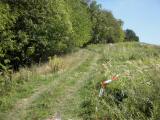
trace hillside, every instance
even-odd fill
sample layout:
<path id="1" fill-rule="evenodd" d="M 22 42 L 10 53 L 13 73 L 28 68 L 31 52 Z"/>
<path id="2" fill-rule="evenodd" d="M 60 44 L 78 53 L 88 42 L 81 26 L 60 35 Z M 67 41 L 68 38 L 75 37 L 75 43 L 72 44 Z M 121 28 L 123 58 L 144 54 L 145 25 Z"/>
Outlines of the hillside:
<path id="1" fill-rule="evenodd" d="M 36 65 L 29 68 L 24 68 L 8 77 L 8 76 L 0 78 L 1 85 L 0 90 L 1 94 L 0 101 L 0 120 L 51 120 L 56 114 L 60 114 L 63 120 L 129 120 L 156 120 L 160 119 L 160 73 L 160 47 L 137 43 L 116 43 L 118 44 L 98 45 L 90 45 L 86 48 L 77 50 L 77 51 L 61 57 L 54 56 L 54 57 L 50 59 L 48 63 L 36 66 Z M 115 75 L 119 75 L 119 80 L 112 83 L 107 86 L 104 96 L 100 98 L 98 95 L 99 93 L 101 81 L 108 79 Z M 6 91 L 6 86 L 10 90 Z"/>

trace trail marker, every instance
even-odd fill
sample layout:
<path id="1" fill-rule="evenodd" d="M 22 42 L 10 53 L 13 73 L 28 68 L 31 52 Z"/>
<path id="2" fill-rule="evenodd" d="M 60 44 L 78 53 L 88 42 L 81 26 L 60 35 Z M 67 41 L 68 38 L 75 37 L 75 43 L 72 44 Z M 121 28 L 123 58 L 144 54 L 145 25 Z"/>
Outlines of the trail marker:
<path id="1" fill-rule="evenodd" d="M 101 84 L 101 88 L 99 93 L 99 97 L 102 97 L 104 94 L 105 89 L 107 85 L 108 84 L 112 82 L 113 81 L 118 80 L 118 77 L 119 75 L 115 76 L 114 75 L 111 79 L 102 81 Z"/>

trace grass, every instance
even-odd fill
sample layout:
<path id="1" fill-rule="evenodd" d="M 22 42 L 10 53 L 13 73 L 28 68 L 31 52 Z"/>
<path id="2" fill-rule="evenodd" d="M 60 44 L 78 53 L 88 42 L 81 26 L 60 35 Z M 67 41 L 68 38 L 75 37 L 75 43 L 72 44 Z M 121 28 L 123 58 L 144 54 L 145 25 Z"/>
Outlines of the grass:
<path id="1" fill-rule="evenodd" d="M 67 73 L 66 76 L 62 76 L 62 78 L 60 78 L 58 83 L 57 84 L 58 87 L 49 86 L 51 87 L 36 101 L 34 101 L 30 108 L 28 110 L 28 116 L 26 116 L 26 119 L 29 120 L 33 119 L 38 120 L 39 118 L 43 119 L 51 114 L 55 113 L 58 111 L 60 111 L 62 115 L 63 119 L 70 117 L 74 117 L 76 115 L 72 114 L 74 116 L 67 115 L 66 117 L 66 113 L 71 114 L 69 111 L 75 112 L 71 110 L 72 108 L 73 110 L 75 106 L 72 106 L 74 103 L 76 105 L 73 101 L 74 96 L 72 95 L 76 95 L 76 93 L 80 87 L 83 82 L 84 81 L 90 78 L 89 73 L 90 73 L 89 71 L 93 72 L 94 71 L 90 68 L 93 66 L 89 65 L 93 62 L 92 61 L 96 62 L 95 61 L 92 54 L 92 56 L 90 57 L 86 60 L 82 64 L 72 71 Z M 70 107 L 70 102 L 68 101 L 71 101 L 72 102 Z M 40 108 L 40 110 L 38 106 L 42 106 Z M 67 100 L 67 104 L 66 102 Z M 75 102 L 77 102 L 76 100 Z M 42 114 L 39 114 L 40 113 Z M 42 115 L 44 116 L 41 116 Z"/>
<path id="2" fill-rule="evenodd" d="M 63 63 L 65 60 L 65 67 L 56 72 L 52 72 L 45 69 L 43 69 L 49 66 L 47 65 L 51 63 L 49 63 L 42 65 L 38 66 L 34 66 L 31 68 L 24 68 L 19 71 L 19 72 L 12 75 L 11 87 L 10 88 L 8 91 L 3 91 L 3 86 L 1 88 L 0 107 L 0 116 L 3 116 L 1 117 L 2 119 L 4 115 L 4 120 L 7 114 L 15 107 L 17 102 L 22 99 L 29 97 L 44 86 L 49 84 L 62 74 L 69 69 L 71 69 L 77 65 L 77 61 L 80 65 L 82 59 L 81 58 L 81 57 L 85 57 L 84 58 L 88 56 L 88 53 L 85 53 L 85 51 L 81 50 L 77 52 L 63 57 Z M 3 80 L 1 85 L 4 85 L 4 88 L 8 86 L 8 84 L 3 84 L 4 80 L 9 80 L 3 77 L 0 79 Z M 45 70 L 47 71 L 44 71 Z"/>
<path id="3" fill-rule="evenodd" d="M 89 49 L 96 51 L 103 55 L 101 62 L 102 65 L 101 72 L 102 79 L 95 79 L 94 82 L 89 83 L 83 88 L 87 90 L 82 90 L 82 96 L 88 91 L 88 95 L 87 99 L 81 102 L 81 116 L 86 120 L 90 119 L 111 120 L 158 120 L 160 117 L 160 102 L 159 100 L 160 96 L 159 92 L 160 86 L 160 74 L 159 76 L 160 68 L 160 56 L 159 52 L 160 48 L 152 46 L 146 45 L 142 45 L 135 43 L 128 43 L 124 44 L 118 44 L 105 46 L 100 44 L 100 48 L 104 49 L 97 49 L 97 46 L 90 46 Z M 95 94 L 98 94 L 100 87 L 96 87 L 102 80 L 112 78 L 110 77 L 117 74 L 121 74 L 119 80 L 107 86 L 107 88 L 105 92 L 105 96 L 102 98 L 95 97 Z"/>
<path id="4" fill-rule="evenodd" d="M 91 45 L 84 49 L 66 56 L 60 57 L 54 56 L 48 63 L 38 66 L 34 66 L 30 68 L 25 68 L 16 73 L 11 76 L 12 79 L 7 78 L 5 83 L 10 82 L 10 84 L 1 84 L 8 88 L 8 92 L 4 92 L 5 89 L 0 88 L 2 93 L 0 99 L 0 119 L 5 120 L 38 120 L 52 118 L 56 113 L 60 113 L 63 120 L 73 119 L 74 120 L 140 120 L 156 120 L 160 119 L 160 78 L 159 71 L 160 73 L 160 47 L 137 43 L 117 43 L 119 44 L 97 45 Z M 119 80 L 108 85 L 105 91 L 105 95 L 101 98 L 98 97 L 101 80 L 109 79 L 113 76 L 118 74 L 120 75 Z"/>

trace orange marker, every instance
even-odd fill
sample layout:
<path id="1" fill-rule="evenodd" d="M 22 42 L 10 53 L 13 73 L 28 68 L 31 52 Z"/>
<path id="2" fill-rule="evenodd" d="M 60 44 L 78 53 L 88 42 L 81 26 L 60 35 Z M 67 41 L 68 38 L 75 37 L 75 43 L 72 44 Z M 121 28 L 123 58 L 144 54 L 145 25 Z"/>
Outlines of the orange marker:
<path id="1" fill-rule="evenodd" d="M 99 93 L 99 97 L 102 97 L 104 93 L 104 91 L 107 85 L 108 84 L 115 80 L 118 80 L 118 74 L 117 76 L 113 76 L 110 80 L 106 80 L 101 82 L 101 88 Z"/>

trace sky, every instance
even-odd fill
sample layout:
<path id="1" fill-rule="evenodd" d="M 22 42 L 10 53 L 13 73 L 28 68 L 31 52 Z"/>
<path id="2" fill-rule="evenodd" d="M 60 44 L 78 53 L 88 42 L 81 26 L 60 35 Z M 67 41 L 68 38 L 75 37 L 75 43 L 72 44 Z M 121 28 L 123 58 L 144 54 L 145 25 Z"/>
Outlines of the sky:
<path id="1" fill-rule="evenodd" d="M 141 42 L 143 42 L 153 44 L 160 45 L 160 0 L 96 0 L 97 2 L 97 3 L 101 4 L 103 9 L 106 9 L 112 11 L 113 15 L 118 19 L 120 19 L 124 22 L 123 29 L 130 29 L 134 30 L 139 37 Z"/>

